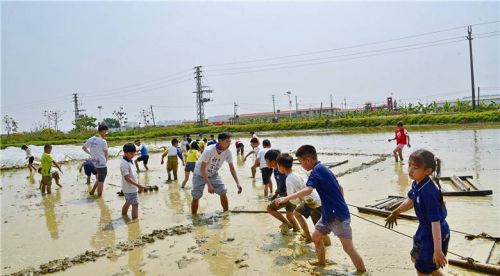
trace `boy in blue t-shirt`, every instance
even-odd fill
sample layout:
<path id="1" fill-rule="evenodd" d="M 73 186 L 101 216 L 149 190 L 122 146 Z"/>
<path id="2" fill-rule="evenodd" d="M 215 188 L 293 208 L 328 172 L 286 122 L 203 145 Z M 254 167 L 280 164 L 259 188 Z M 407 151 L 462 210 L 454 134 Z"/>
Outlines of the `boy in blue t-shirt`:
<path id="1" fill-rule="evenodd" d="M 86 159 L 81 165 L 79 169 L 80 174 L 82 171 L 82 167 L 84 170 L 84 172 L 87 177 L 87 184 L 90 184 L 91 176 L 92 174 L 96 175 L 96 171 L 91 159 Z"/>
<path id="2" fill-rule="evenodd" d="M 140 139 L 136 139 L 138 140 L 135 140 L 135 146 L 138 147 L 137 151 L 140 152 L 140 155 L 134 162 L 138 173 L 140 171 L 139 167 L 138 162 L 143 162 L 143 164 L 146 170 L 149 170 L 148 166 L 147 166 L 149 158 L 149 155 L 148 150 L 145 144 L 143 143 L 141 143 Z"/>
<path id="3" fill-rule="evenodd" d="M 349 210 L 343 196 L 343 190 L 333 173 L 326 167 L 317 161 L 317 154 L 315 148 L 310 145 L 303 145 L 297 150 L 296 155 L 303 169 L 311 172 L 306 184 L 307 187 L 293 194 L 275 200 L 277 204 L 281 204 L 291 200 L 304 197 L 312 193 L 313 189 L 317 189 L 322 205 L 321 219 L 317 222 L 312 238 L 315 245 L 318 261 L 310 264 L 321 266 L 326 266 L 324 237 L 332 232 L 339 238 L 344 250 L 349 256 L 358 272 L 367 272 L 361 257 L 355 249 L 352 240 L 352 230 L 350 224 L 350 215 Z"/>

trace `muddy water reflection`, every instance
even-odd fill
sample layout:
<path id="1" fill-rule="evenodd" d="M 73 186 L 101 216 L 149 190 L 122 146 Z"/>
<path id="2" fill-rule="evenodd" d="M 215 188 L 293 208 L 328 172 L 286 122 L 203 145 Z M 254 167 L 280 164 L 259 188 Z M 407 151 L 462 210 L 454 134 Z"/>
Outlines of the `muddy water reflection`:
<path id="1" fill-rule="evenodd" d="M 44 214 L 46 222 L 46 226 L 51 238 L 55 240 L 59 239 L 59 224 L 62 224 L 62 220 L 63 216 L 60 216 L 58 221 L 55 210 L 55 206 L 61 201 L 61 194 L 60 189 L 57 189 L 55 193 L 46 195 L 47 196 L 42 197 L 42 201 L 44 209 Z"/>

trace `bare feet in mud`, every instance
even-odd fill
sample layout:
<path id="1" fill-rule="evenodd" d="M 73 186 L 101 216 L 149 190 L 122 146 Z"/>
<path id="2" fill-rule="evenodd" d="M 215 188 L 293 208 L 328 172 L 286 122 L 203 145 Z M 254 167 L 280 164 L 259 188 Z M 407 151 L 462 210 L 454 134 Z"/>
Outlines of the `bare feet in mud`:
<path id="1" fill-rule="evenodd" d="M 311 237 L 307 237 L 303 234 L 305 233 L 301 233 L 301 237 L 300 235 L 299 240 L 303 241 L 307 244 L 312 242 L 312 238 Z"/>
<path id="2" fill-rule="evenodd" d="M 311 261 L 313 260 L 309 261 L 309 264 L 313 266 L 323 267 L 333 265 L 337 264 L 336 263 L 330 260 L 325 260 L 325 263 L 321 263 L 318 261 Z"/>

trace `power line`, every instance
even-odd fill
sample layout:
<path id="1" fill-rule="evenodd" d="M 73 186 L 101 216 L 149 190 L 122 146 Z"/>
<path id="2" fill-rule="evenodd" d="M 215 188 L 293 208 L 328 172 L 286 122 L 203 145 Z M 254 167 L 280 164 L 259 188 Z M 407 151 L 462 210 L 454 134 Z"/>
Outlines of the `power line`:
<path id="1" fill-rule="evenodd" d="M 336 58 L 341 57 L 353 56 L 370 53 L 387 51 L 397 49 L 411 47 L 424 45 L 447 41 L 462 39 L 462 36 L 457 36 L 455 37 L 438 40 L 426 42 L 422 42 L 413 44 L 398 46 L 386 48 L 371 50 L 361 52 L 346 54 L 339 55 L 326 57 L 321 57 L 317 58 L 307 59 L 292 61 L 277 63 L 266 64 L 241 67 L 236 67 L 221 69 L 212 70 L 212 72 L 225 71 L 231 70 L 231 71 L 244 69 L 264 67 L 270 66 L 274 66 L 290 64 L 297 63 L 308 62 L 320 60 L 324 60 Z"/>
<path id="2" fill-rule="evenodd" d="M 160 78 L 149 80 L 120 87 L 113 88 L 107 89 L 102 89 L 92 90 L 88 92 L 84 93 L 84 95 L 89 96 L 97 94 L 102 94 L 103 92 L 107 92 L 119 90 L 128 90 L 128 88 L 139 86 L 145 86 L 152 85 L 148 83 L 154 83 L 158 82 L 161 83 L 165 81 L 170 81 L 171 79 L 175 79 L 180 77 L 181 76 L 176 76 L 184 73 L 185 76 L 189 76 L 192 74 L 188 74 L 186 73 L 191 71 L 191 69 L 187 70 L 185 70 L 165 76 Z"/>
<path id="3" fill-rule="evenodd" d="M 312 55 L 322 53 L 342 50 L 367 46 L 379 44 L 396 41 L 424 36 L 440 33 L 447 32 L 454 30 L 462 29 L 468 26 L 465 25 L 440 30 L 423 33 L 396 38 L 384 40 L 365 43 L 357 44 L 349 46 L 323 50 L 307 52 L 303 53 L 274 57 L 257 59 L 247 60 L 217 64 L 213 64 L 205 65 L 207 67 L 225 66 L 230 65 L 246 63 L 251 63 L 256 62 L 273 60 L 282 59 L 301 56 Z M 488 22 L 483 22 L 470 25 L 475 26 L 499 23 L 500 21 L 490 21 Z"/>
<path id="4" fill-rule="evenodd" d="M 352 60 L 364 58 L 369 57 L 384 55 L 394 53 L 404 52 L 419 49 L 438 46 L 443 45 L 460 42 L 464 39 L 459 39 L 455 40 L 441 43 L 437 43 L 424 46 L 415 47 L 406 49 L 394 50 L 376 54 L 371 54 L 360 56 L 348 58 L 332 60 L 310 63 L 288 66 L 282 66 L 271 68 L 266 68 L 258 70 L 252 70 L 236 72 L 208 75 L 212 77 L 217 77 L 229 75 L 234 75 L 260 72 L 277 70 L 284 69 L 289 69 L 302 67 L 315 65 L 326 64 L 335 62 Z M 477 39 L 484 38 L 486 37 L 480 37 Z M 497 35 L 491 35 L 494 36 L 499 36 Z"/>

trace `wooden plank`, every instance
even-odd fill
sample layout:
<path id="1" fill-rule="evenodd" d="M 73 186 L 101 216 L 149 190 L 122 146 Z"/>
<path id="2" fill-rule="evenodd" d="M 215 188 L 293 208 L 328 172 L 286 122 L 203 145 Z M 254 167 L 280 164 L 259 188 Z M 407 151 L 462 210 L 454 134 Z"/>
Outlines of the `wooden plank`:
<path id="1" fill-rule="evenodd" d="M 384 217 L 388 217 L 391 213 L 391 212 L 375 208 L 363 207 L 357 207 L 358 211 L 362 213 L 372 214 L 375 215 Z M 413 220 L 417 220 L 417 217 L 412 215 L 402 214 L 401 214 L 397 217 L 404 219 Z"/>
<path id="2" fill-rule="evenodd" d="M 393 204 L 394 202 L 398 202 L 400 200 L 397 198 L 391 198 L 391 200 L 384 203 L 376 206 L 375 208 L 380 209 L 385 209 L 386 207 L 387 206 Z"/>
<path id="3" fill-rule="evenodd" d="M 438 178 L 441 180 L 448 180 L 452 177 L 450 176 L 442 176 Z M 468 175 L 464 176 L 459 176 L 459 178 L 473 178 L 473 176 L 471 175 Z"/>
<path id="4" fill-rule="evenodd" d="M 365 205 L 368 207 L 379 208 L 376 206 L 378 206 L 385 203 L 389 201 L 391 201 L 394 199 L 392 198 L 385 198 L 387 199 L 383 199 L 383 200 L 372 205 Z"/>
<path id="5" fill-rule="evenodd" d="M 489 252 L 488 256 L 486 260 L 486 264 L 488 264 L 490 260 L 491 257 L 496 245 L 496 242 L 493 242 L 492 246 Z"/>
<path id="6" fill-rule="evenodd" d="M 325 165 L 329 168 L 331 168 L 335 167 L 348 163 L 348 160 L 344 160 L 344 161 L 339 162 L 328 165 Z"/>
<path id="7" fill-rule="evenodd" d="M 403 203 L 404 199 L 398 199 L 397 201 L 385 207 L 386 210 L 392 211 L 398 207 Z"/>
<path id="8" fill-rule="evenodd" d="M 460 267 L 469 269 L 474 271 L 492 274 L 493 275 L 500 275 L 500 266 L 496 265 L 487 264 L 476 262 L 469 262 L 465 260 L 463 260 L 449 259 L 448 261 L 450 265 L 452 265 Z"/>
<path id="9" fill-rule="evenodd" d="M 459 177 L 464 181 L 465 181 L 472 187 L 477 190 L 482 190 L 482 188 L 478 185 L 476 181 L 471 178 L 465 178 Z"/>
<path id="10" fill-rule="evenodd" d="M 454 184 L 462 191 L 470 191 L 470 188 L 459 178 L 455 175 L 453 175 L 451 179 Z"/>
<path id="11" fill-rule="evenodd" d="M 442 192 L 443 196 L 483 196 L 492 195 L 492 190 L 481 190 L 475 191 L 466 191 L 448 192 Z"/>

